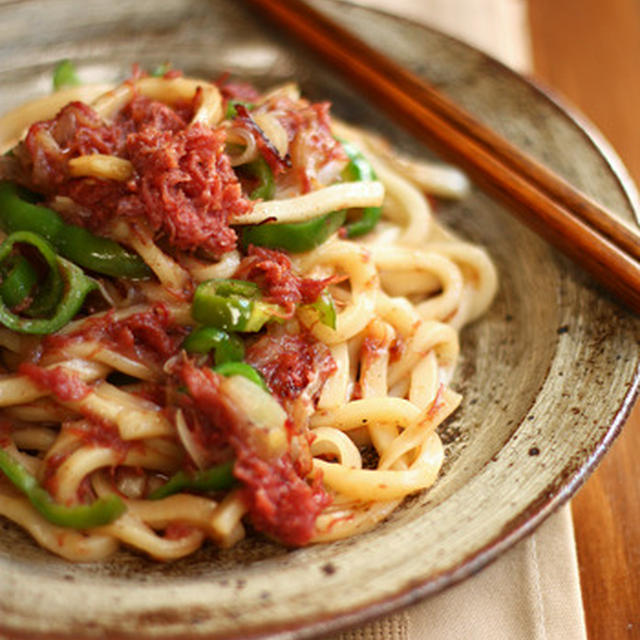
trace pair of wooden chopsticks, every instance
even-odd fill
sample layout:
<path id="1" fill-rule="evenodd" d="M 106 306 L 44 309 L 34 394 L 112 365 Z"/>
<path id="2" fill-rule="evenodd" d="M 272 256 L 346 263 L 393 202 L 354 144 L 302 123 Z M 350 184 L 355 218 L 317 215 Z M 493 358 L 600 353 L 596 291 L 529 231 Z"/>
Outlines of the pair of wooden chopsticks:
<path id="1" fill-rule="evenodd" d="M 558 176 L 487 128 L 423 80 L 367 45 L 353 34 L 300 0 L 245 0 L 251 5 L 303 42 L 336 70 L 361 89 L 393 118 L 441 155 L 464 169 L 479 186 L 505 204 L 518 218 L 581 266 L 631 310 L 640 314 L 640 234 Z"/>

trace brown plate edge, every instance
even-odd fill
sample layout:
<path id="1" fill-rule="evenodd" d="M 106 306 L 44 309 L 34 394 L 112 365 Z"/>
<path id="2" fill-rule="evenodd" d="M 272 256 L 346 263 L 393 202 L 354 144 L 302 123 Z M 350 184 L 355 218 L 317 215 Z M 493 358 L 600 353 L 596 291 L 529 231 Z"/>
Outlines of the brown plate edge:
<path id="1" fill-rule="evenodd" d="M 472 576 L 494 561 L 503 553 L 531 533 L 575 494 L 595 470 L 620 433 L 640 393 L 640 361 L 638 361 L 627 391 L 608 428 L 601 440 L 576 472 L 568 474 L 568 481 L 552 493 L 546 491 L 523 512 L 504 525 L 501 535 L 451 568 L 436 574 L 424 581 L 417 581 L 395 595 L 371 602 L 355 610 L 314 620 L 297 621 L 258 630 L 233 633 L 163 635 L 161 640 L 286 640 L 318 638 L 337 633 L 411 606 Z M 497 67 L 517 82 L 528 85 L 563 117 L 568 118 L 607 164 L 629 205 L 636 220 L 640 226 L 640 194 L 626 167 L 612 146 L 600 131 L 577 107 L 538 80 L 517 72 L 500 61 L 462 40 L 423 23 L 376 8 L 364 6 L 348 0 L 330 0 L 333 4 L 349 6 L 358 9 L 383 15 L 392 20 L 420 27 L 458 43 Z M 0 620 L 0 640 L 68 640 L 68 634 L 22 632 L 5 628 Z M 135 634 L 109 633 L 109 640 L 154 640 L 154 636 Z M 90 634 L 73 640 L 91 640 L 97 636 Z"/>

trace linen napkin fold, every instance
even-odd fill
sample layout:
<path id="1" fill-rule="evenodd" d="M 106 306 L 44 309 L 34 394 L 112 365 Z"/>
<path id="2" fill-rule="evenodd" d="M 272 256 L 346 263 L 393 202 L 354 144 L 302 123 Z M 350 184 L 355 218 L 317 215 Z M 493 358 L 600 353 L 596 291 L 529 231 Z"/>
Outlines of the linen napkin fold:
<path id="1" fill-rule="evenodd" d="M 587 640 L 570 507 L 566 505 L 553 515 L 530 536 L 520 542 L 476 575 L 410 608 L 332 637 L 331 640 Z"/>

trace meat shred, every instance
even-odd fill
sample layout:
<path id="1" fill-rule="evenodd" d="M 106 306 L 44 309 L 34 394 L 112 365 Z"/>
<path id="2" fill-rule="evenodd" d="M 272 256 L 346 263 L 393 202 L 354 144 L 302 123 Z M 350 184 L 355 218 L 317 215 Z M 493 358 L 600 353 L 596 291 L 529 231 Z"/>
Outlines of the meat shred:
<path id="1" fill-rule="evenodd" d="M 306 390 L 312 399 L 321 389 L 325 381 L 336 371 L 336 365 L 328 347 L 314 338 L 309 332 L 303 329 L 298 333 L 289 333 L 278 327 L 260 338 L 247 349 L 245 360 L 260 372 L 272 393 L 284 402 L 294 400 Z"/>
<path id="2" fill-rule="evenodd" d="M 256 529 L 274 537 L 287 545 L 300 546 L 308 542 L 313 534 L 316 520 L 321 511 L 329 504 L 330 499 L 318 479 L 309 484 L 304 477 L 306 470 L 302 470 L 293 460 L 289 452 L 274 460 L 264 461 L 251 446 L 251 440 L 241 408 L 233 405 L 221 391 L 219 375 L 207 368 L 199 368 L 186 359 L 176 364 L 174 371 L 178 384 L 186 385 L 190 397 L 188 401 L 198 410 L 201 422 L 208 422 L 210 429 L 222 433 L 233 449 L 235 457 L 234 474 L 242 482 L 241 495 L 248 508 L 251 521 Z"/>
<path id="3" fill-rule="evenodd" d="M 20 165 L 19 180 L 28 187 L 46 196 L 63 195 L 70 197 L 77 206 L 70 212 L 63 212 L 69 222 L 82 225 L 100 233 L 116 218 L 143 218 L 157 236 L 166 237 L 172 245 L 184 250 L 204 249 L 216 257 L 236 247 L 236 234 L 228 225 L 231 213 L 242 214 L 251 210 L 252 204 L 243 194 L 240 184 L 224 152 L 225 136 L 223 129 L 212 129 L 201 123 L 188 124 L 193 108 L 191 104 L 178 105 L 175 109 L 138 95 L 123 110 L 112 124 L 105 124 L 90 106 L 75 101 L 62 109 L 55 118 L 32 125 L 23 144 L 15 152 Z M 68 161 L 74 157 L 96 153 L 113 155 L 129 160 L 135 168 L 134 177 L 125 183 L 91 178 L 71 178 L 68 173 Z"/>
<path id="4" fill-rule="evenodd" d="M 248 255 L 242 260 L 233 277 L 252 281 L 259 285 L 266 300 L 280 304 L 285 310 L 287 317 L 293 314 L 297 305 L 315 302 L 321 293 L 328 285 L 337 281 L 336 277 L 331 277 L 319 280 L 300 277 L 293 272 L 291 261 L 287 255 L 281 251 L 253 246 L 249 246 Z"/>

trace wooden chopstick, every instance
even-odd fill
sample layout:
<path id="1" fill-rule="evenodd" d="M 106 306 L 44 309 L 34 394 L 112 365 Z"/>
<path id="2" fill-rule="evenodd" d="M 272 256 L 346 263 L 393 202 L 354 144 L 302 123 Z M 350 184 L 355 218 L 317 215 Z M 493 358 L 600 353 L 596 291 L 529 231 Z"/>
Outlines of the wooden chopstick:
<path id="1" fill-rule="evenodd" d="M 640 314 L 640 233 L 478 121 L 426 82 L 363 42 L 352 33 L 300 0 L 245 0 L 301 41 L 359 88 L 381 108 L 439 154 L 460 166 L 483 189 L 503 202 L 518 218 L 581 266 L 632 310 Z"/>

